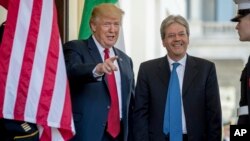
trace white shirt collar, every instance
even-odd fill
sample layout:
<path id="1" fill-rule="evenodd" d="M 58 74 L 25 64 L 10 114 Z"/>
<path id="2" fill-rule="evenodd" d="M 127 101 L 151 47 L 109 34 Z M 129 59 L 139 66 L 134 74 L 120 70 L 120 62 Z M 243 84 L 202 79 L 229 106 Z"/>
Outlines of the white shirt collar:
<path id="1" fill-rule="evenodd" d="M 176 62 L 180 63 L 181 66 L 185 67 L 186 62 L 187 58 L 187 54 L 185 54 L 185 56 L 180 60 Z M 173 68 L 170 66 L 173 66 L 171 65 L 177 61 L 172 60 L 167 54 L 167 58 L 169 62 L 170 68 Z"/>
<path id="2" fill-rule="evenodd" d="M 97 41 L 94 35 L 92 35 L 92 37 L 98 49 L 99 53 L 100 53 L 103 60 L 104 60 L 104 52 L 105 48 Z M 115 56 L 115 53 L 113 48 L 114 47 L 110 48 L 110 57 Z"/>
<path id="3" fill-rule="evenodd" d="M 101 46 L 101 45 L 96 39 L 94 35 L 92 35 L 92 37 L 100 53 L 103 52 L 104 52 L 105 48 Z"/>

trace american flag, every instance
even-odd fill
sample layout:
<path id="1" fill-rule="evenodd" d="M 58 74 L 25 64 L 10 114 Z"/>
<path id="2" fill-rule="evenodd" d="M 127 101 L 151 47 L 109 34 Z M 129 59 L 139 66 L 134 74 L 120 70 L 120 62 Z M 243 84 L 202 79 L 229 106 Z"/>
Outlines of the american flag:
<path id="1" fill-rule="evenodd" d="M 0 0 L 0 4 L 5 7 L 8 11 L 6 23 L 2 42 L 0 46 L 0 118 L 12 119 L 35 123 L 39 126 L 40 141 L 60 141 L 69 140 L 75 133 L 74 125 L 73 122 L 69 88 L 62 49 L 62 45 L 59 33 L 56 8 L 54 0 Z"/>

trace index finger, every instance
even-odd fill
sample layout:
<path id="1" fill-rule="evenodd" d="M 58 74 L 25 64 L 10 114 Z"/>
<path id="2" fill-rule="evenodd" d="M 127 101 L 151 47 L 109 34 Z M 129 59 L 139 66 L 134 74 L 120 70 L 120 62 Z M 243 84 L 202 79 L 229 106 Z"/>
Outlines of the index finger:
<path id="1" fill-rule="evenodd" d="M 112 61 L 112 63 L 119 58 L 117 57 L 119 56 L 116 56 L 108 58 Z"/>

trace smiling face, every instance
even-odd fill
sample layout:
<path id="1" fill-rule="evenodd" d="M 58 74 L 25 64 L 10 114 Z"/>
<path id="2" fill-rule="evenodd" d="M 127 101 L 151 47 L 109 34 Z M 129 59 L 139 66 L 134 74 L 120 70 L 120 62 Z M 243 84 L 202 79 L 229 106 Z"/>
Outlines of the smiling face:
<path id="1" fill-rule="evenodd" d="M 187 33 L 186 28 L 182 25 L 176 22 L 169 25 L 169 26 L 165 28 L 165 36 L 162 40 L 163 46 L 167 49 L 169 57 L 175 61 L 177 61 L 181 59 L 185 56 L 186 52 L 189 42 L 189 37 Z"/>
<path id="2" fill-rule="evenodd" d="M 102 17 L 97 19 L 93 22 L 91 22 L 91 26 L 93 33 L 93 34 L 99 43 L 105 48 L 109 48 L 113 47 L 117 40 L 119 35 L 120 23 L 120 18 L 110 17 Z"/>
<path id="3" fill-rule="evenodd" d="M 250 41 L 250 14 L 247 14 L 249 15 L 243 17 L 239 19 L 239 21 L 236 26 L 237 31 L 238 29 L 239 39 L 241 41 Z"/>
<path id="4" fill-rule="evenodd" d="M 92 12 L 90 22 L 90 26 L 93 34 L 96 39 L 101 45 L 102 47 L 106 48 L 110 48 L 114 46 L 118 38 L 119 34 L 120 27 L 122 19 L 122 17 L 124 13 L 124 11 L 114 5 L 110 3 L 104 3 L 95 7 Z"/>

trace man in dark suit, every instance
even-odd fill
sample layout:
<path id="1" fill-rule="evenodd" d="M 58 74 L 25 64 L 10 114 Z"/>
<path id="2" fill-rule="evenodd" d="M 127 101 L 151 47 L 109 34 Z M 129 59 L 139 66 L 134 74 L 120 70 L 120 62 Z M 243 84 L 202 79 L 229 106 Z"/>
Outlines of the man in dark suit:
<path id="1" fill-rule="evenodd" d="M 68 76 L 70 82 L 70 86 L 73 110 L 73 115 L 76 131 L 76 136 L 71 140 L 78 141 L 128 141 L 128 128 L 129 110 L 132 97 L 133 99 L 134 87 L 134 77 L 131 58 L 121 51 L 114 47 L 119 35 L 119 31 L 122 19 L 123 11 L 112 4 L 102 4 L 95 7 L 93 10 L 90 21 L 90 26 L 93 33 L 87 40 L 77 40 L 68 42 L 64 44 L 64 48 L 65 58 Z M 112 119 L 118 119 L 118 124 L 111 124 Z M 111 83 L 110 76 L 114 74 L 115 77 Z M 112 111 L 113 111 L 118 111 L 111 115 Z M 109 55 L 107 50 L 107 49 L 109 49 Z M 112 97 L 116 95 L 116 98 Z M 114 106 L 119 106 L 115 108 Z"/>
<path id="2" fill-rule="evenodd" d="M 250 124 L 250 117 L 249 113 L 250 107 L 250 56 L 246 65 L 242 72 L 240 80 L 241 82 L 241 96 L 239 105 L 241 106 L 239 108 L 237 112 L 238 117 L 239 115 L 238 124 Z M 238 22 L 236 26 L 237 31 L 238 29 L 239 39 L 241 41 L 250 41 L 250 1 L 248 0 L 234 0 L 235 3 L 238 4 L 238 15 L 232 19 L 231 20 L 231 21 L 236 22 Z"/>
<path id="3" fill-rule="evenodd" d="M 169 132 L 163 132 L 164 122 L 171 119 L 169 119 L 175 111 L 175 105 L 173 106 L 174 110 L 170 113 L 170 117 L 165 116 L 165 110 L 171 107 L 167 107 L 167 101 L 170 77 L 171 72 L 173 67 L 172 63 L 178 63 L 179 65 L 176 69 L 178 77 L 180 92 L 180 123 L 180 136 L 185 141 L 221 141 L 222 127 L 221 107 L 220 103 L 219 90 L 216 73 L 215 66 L 212 62 L 199 58 L 188 55 L 186 52 L 189 42 L 189 26 L 186 20 L 181 16 L 170 15 L 162 22 L 160 31 L 161 31 L 162 44 L 167 49 L 167 55 L 161 58 L 156 59 L 144 62 L 140 65 L 135 92 L 134 123 L 133 135 L 134 133 L 134 141 L 170 141 L 176 137 Z M 169 125 L 174 123 L 170 122 Z"/>

